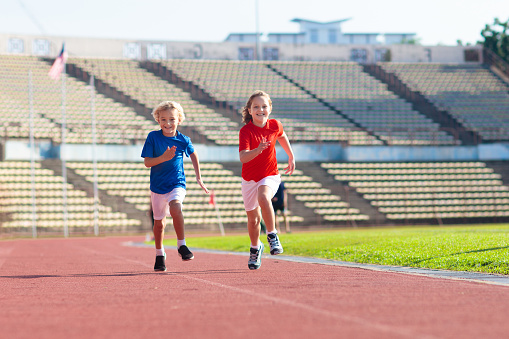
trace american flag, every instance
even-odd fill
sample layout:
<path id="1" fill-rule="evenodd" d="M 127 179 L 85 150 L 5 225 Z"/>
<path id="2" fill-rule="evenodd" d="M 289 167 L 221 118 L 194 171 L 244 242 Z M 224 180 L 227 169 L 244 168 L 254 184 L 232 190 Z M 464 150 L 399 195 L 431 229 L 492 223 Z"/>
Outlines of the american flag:
<path id="1" fill-rule="evenodd" d="M 53 80 L 57 80 L 59 79 L 61 74 L 64 69 L 67 58 L 67 53 L 65 50 L 65 44 L 63 44 L 60 52 L 58 56 L 55 60 L 48 74 Z"/>

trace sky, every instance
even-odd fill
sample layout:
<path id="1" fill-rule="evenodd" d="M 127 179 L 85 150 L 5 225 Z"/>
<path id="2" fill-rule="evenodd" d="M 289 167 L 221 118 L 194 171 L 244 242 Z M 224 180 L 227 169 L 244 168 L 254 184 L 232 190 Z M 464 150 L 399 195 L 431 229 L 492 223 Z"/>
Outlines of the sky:
<path id="1" fill-rule="evenodd" d="M 356 0 L 352 1 L 332 0 L 167 0 L 0 0 L 0 33 L 10 34 L 48 35 L 62 37 L 82 37 L 169 41 L 222 42 L 231 33 L 253 33 L 257 31 L 264 33 L 298 33 L 299 25 L 290 21 L 295 18 L 323 22 L 350 19 L 341 25 L 343 33 L 416 33 L 422 45 L 456 45 L 457 40 L 473 44 L 482 39 L 480 33 L 486 24 L 492 24 L 496 17 L 505 22 L 509 20 L 509 0 Z"/>

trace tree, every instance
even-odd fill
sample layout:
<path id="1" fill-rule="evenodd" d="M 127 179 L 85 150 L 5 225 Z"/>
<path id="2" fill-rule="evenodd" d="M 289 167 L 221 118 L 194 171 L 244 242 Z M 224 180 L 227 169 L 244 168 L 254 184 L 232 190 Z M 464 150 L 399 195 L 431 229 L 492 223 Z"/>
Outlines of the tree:
<path id="1" fill-rule="evenodd" d="M 509 20 L 505 22 L 502 22 L 496 17 L 492 26 L 488 25 L 481 31 L 481 34 L 484 38 L 484 42 L 481 42 L 485 48 L 490 50 L 502 58 L 509 63 Z"/>

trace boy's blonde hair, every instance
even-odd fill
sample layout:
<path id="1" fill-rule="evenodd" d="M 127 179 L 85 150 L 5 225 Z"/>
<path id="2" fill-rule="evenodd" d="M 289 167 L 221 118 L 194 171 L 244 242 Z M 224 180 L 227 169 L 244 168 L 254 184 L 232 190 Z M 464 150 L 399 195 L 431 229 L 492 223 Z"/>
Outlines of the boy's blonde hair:
<path id="1" fill-rule="evenodd" d="M 185 116 L 184 111 L 182 107 L 179 103 L 172 101 L 163 101 L 154 109 L 152 113 L 151 113 L 155 120 L 155 121 L 159 123 L 159 120 L 158 122 L 160 112 L 162 112 L 168 110 L 176 109 L 178 112 L 179 117 L 179 121 L 180 123 L 184 121 L 185 120 Z"/>
<path id="2" fill-rule="evenodd" d="M 269 103 L 271 108 L 272 108 L 272 102 L 269 95 L 265 92 L 260 90 L 256 90 L 250 97 L 247 102 L 242 111 L 242 122 L 246 124 L 252 121 L 252 117 L 249 113 L 249 110 L 252 104 L 252 101 L 257 97 L 261 96 L 265 96 L 267 99 Z"/>

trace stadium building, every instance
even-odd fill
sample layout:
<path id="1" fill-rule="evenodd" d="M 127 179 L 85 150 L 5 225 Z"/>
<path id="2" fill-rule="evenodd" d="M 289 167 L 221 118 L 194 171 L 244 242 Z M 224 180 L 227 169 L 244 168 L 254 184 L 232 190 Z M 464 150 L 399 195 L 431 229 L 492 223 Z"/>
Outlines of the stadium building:
<path id="1" fill-rule="evenodd" d="M 340 24 L 346 20 L 322 23 L 295 18 L 301 29 L 296 33 L 269 33 L 265 42 L 256 33 L 232 34 L 223 42 L 195 42 L 149 41 L 0 34 L 0 232 L 41 233 L 47 232 L 92 233 L 149 231 L 149 170 L 144 167 L 140 154 L 147 134 L 158 127 L 149 113 L 155 105 L 166 98 L 182 103 L 187 116 L 179 131 L 191 137 L 202 162 L 203 182 L 215 191 L 215 206 L 191 179 L 183 210 L 188 230 L 216 230 L 220 219 L 226 230 L 245 229 L 246 218 L 240 190 L 240 163 L 238 159 L 238 132 L 242 125 L 240 110 L 254 89 L 264 89 L 273 98 L 273 118 L 282 121 L 296 154 L 297 172 L 291 177 L 282 175 L 288 189 L 292 228 L 491 222 L 508 222 L 509 212 L 509 66 L 479 46 L 426 46 L 404 43 L 415 38 L 415 34 L 367 34 L 343 33 Z M 69 55 L 63 80 L 55 81 L 47 75 L 64 42 Z M 285 153 L 279 149 L 281 167 L 285 167 Z M 192 174 L 192 165 L 187 161 L 185 169 Z"/>

